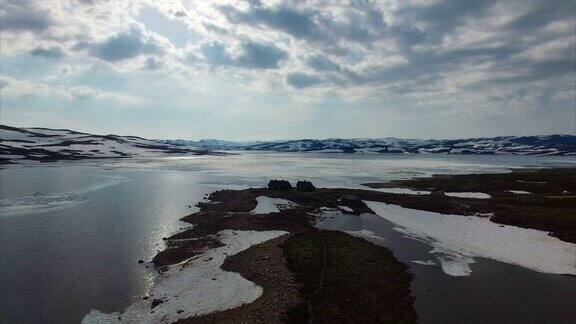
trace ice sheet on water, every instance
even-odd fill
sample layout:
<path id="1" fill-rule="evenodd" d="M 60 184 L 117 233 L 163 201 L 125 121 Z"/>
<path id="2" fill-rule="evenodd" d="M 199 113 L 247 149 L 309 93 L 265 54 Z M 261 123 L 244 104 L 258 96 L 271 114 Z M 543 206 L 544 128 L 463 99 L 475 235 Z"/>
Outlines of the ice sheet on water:
<path id="1" fill-rule="evenodd" d="M 11 216 L 27 214 L 36 214 L 63 208 L 71 207 L 89 200 L 90 193 L 119 183 L 127 179 L 123 177 L 106 177 L 103 181 L 89 186 L 83 187 L 71 192 L 53 193 L 49 193 L 37 192 L 32 194 L 16 197 L 0 199 L 0 216 Z"/>
<path id="2" fill-rule="evenodd" d="M 0 211 L 2 216 L 12 216 L 22 214 L 34 214 L 78 204 L 86 200 L 86 199 L 77 194 L 71 193 L 48 194 L 42 193 L 34 193 L 34 194 L 8 199 L 9 198 L 0 199 Z"/>
<path id="3" fill-rule="evenodd" d="M 283 179 L 293 182 L 304 179 L 312 182 L 317 187 L 366 189 L 361 183 L 376 182 L 430 176 L 434 174 L 453 174 L 509 172 L 511 166 L 518 167 L 528 164 L 538 165 L 550 162 L 552 158 L 543 158 L 525 157 L 512 159 L 498 156 L 472 156 L 458 157 L 442 155 L 427 156 L 421 155 L 399 156 L 386 154 L 373 156 L 348 155 L 324 153 L 318 154 L 254 152 L 242 152 L 242 155 L 226 156 L 190 156 L 175 158 L 171 157 L 122 160 L 106 162 L 109 167 L 194 171 L 199 171 L 209 175 L 211 181 L 218 184 L 231 182 L 254 187 L 265 186 L 269 179 Z"/>
<path id="4" fill-rule="evenodd" d="M 426 242 L 434 248 L 429 252 L 436 256 L 446 274 L 457 276 L 469 275 L 472 271 L 470 267 L 476 257 L 488 258 L 516 265 L 544 273 L 576 275 L 576 244 L 565 242 L 551 236 L 546 232 L 512 226 L 501 227 L 497 224 L 492 222 L 487 217 L 447 215 L 427 211 L 415 210 L 378 202 L 366 201 L 367 206 L 379 216 L 395 224 L 397 230 L 412 238 Z"/>

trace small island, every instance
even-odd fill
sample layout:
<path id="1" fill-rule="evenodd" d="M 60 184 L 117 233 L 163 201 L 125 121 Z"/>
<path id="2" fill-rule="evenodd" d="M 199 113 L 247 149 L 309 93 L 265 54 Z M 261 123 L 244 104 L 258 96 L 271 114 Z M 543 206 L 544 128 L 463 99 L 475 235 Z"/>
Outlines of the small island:
<path id="1" fill-rule="evenodd" d="M 526 169 L 503 174 L 447 175 L 381 183 L 364 184 L 368 189 L 318 188 L 308 181 L 300 181 L 294 186 L 285 180 L 271 180 L 266 188 L 215 191 L 197 204 L 199 211 L 182 218 L 191 226 L 165 240 L 167 248 L 157 254 L 149 264 L 158 271 L 157 282 L 148 295 L 121 313 L 107 314 L 88 314 L 118 321 L 137 319 L 150 322 L 204 323 L 209 322 L 360 322 L 413 323 L 417 319 L 411 288 L 412 275 L 405 264 L 400 261 L 382 244 L 376 244 L 365 235 L 318 228 L 315 224 L 331 211 L 349 215 L 376 214 L 409 229 L 409 223 L 402 222 L 419 213 L 440 223 L 450 220 L 481 222 L 480 235 L 492 240 L 490 231 L 497 232 L 496 242 L 509 234 L 510 239 L 537 245 L 543 252 L 561 247 L 565 254 L 543 253 L 532 258 L 525 258 L 533 247 L 516 244 L 507 252 L 499 245 L 484 247 L 481 240 L 477 242 L 480 256 L 517 264 L 540 272 L 574 275 L 571 265 L 576 231 L 576 169 Z"/>

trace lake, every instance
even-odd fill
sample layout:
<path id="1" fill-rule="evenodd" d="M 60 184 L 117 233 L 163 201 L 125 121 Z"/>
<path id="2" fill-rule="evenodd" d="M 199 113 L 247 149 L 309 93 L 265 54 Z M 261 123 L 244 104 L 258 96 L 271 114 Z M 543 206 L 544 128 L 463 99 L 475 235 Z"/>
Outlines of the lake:
<path id="1" fill-rule="evenodd" d="M 121 310 L 146 292 L 153 279 L 152 273 L 137 261 L 150 259 L 164 247 L 162 238 L 169 236 L 188 224 L 178 222 L 180 218 L 197 210 L 194 205 L 212 191 L 225 188 L 233 189 L 263 186 L 271 179 L 310 180 L 317 186 L 358 188 L 363 183 L 426 176 L 437 173 L 503 172 L 514 167 L 574 165 L 574 157 L 406 155 L 370 155 L 263 153 L 243 153 L 239 155 L 172 157 L 150 159 L 91 161 L 33 166 L 10 166 L 0 169 L 0 308 L 2 321 L 34 323 L 77 323 L 92 309 L 108 312 Z M 573 320 L 573 308 L 576 297 L 576 277 L 549 275 L 482 258 L 472 265 L 473 273 L 466 277 L 451 277 L 442 272 L 440 268 L 420 265 L 410 261 L 424 258 L 429 249 L 424 243 L 406 237 L 391 229 L 392 225 L 385 220 L 367 215 L 355 219 L 342 217 L 327 220 L 320 225 L 326 228 L 350 230 L 369 230 L 387 239 L 379 243 L 392 249 L 397 257 L 409 265 L 415 277 L 413 288 L 420 322 L 433 322 L 443 319 L 447 322 L 494 321 L 535 322 Z"/>

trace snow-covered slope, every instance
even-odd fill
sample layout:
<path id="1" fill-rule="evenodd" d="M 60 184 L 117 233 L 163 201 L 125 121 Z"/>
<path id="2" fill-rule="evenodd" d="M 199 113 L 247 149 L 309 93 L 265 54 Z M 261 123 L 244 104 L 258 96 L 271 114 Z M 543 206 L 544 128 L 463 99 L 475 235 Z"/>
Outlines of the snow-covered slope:
<path id="1" fill-rule="evenodd" d="M 177 146 L 160 142 L 132 136 L 102 135 L 95 135 L 63 129 L 29 128 L 19 128 L 0 125 L 0 163 L 16 163 L 26 161 L 35 161 L 48 162 L 62 160 L 96 159 L 107 158 L 124 158 L 146 156 L 158 156 L 168 154 L 206 154 L 206 150 L 198 150 L 187 147 Z"/>
<path id="2" fill-rule="evenodd" d="M 261 151 L 296 152 L 362 153 L 413 153 L 476 154 L 505 154 L 528 155 L 576 155 L 576 135 L 548 135 L 546 136 L 527 136 L 519 137 L 515 136 L 446 140 L 396 139 L 398 138 L 368 139 L 331 139 L 319 140 L 309 139 L 282 141 L 264 142 L 254 144 L 227 142 L 225 146 L 215 142 L 190 142 L 181 144 L 207 149 L 227 149 Z"/>

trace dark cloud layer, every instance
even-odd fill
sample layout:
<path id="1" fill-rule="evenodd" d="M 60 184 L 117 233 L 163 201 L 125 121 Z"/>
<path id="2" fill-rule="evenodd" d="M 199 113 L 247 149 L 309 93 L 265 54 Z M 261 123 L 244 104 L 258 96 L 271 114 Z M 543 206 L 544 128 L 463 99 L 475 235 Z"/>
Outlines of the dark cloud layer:
<path id="1" fill-rule="evenodd" d="M 321 44 L 325 47 L 338 50 L 338 42 L 345 40 L 364 44 L 366 46 L 372 41 L 378 38 L 380 33 L 384 31 L 386 27 L 382 19 L 382 13 L 376 9 L 364 6 L 359 10 L 355 8 L 346 13 L 346 20 L 338 19 L 332 14 L 317 8 L 297 8 L 284 5 L 280 5 L 276 7 L 267 7 L 258 3 L 251 5 L 248 10 L 243 11 L 229 5 L 219 7 L 220 12 L 233 24 L 241 24 L 263 29 L 271 29 L 282 32 L 295 38 Z"/>
<path id="2" fill-rule="evenodd" d="M 232 24 L 245 25 L 261 29 L 272 29 L 311 44 L 322 43 L 316 50 L 325 53 L 302 57 L 304 64 L 317 74 L 311 74 L 304 71 L 286 75 L 287 83 L 297 88 L 304 88 L 327 82 L 340 85 L 384 84 L 397 89 L 401 86 L 420 85 L 414 80 L 439 81 L 448 73 L 484 64 L 488 72 L 493 71 L 494 75 L 478 82 L 479 87 L 491 83 L 520 83 L 574 75 L 576 57 L 573 40 L 558 50 L 561 57 L 541 57 L 537 59 L 526 57 L 526 53 L 536 49 L 556 36 L 545 29 L 555 22 L 574 23 L 576 9 L 574 1 L 558 0 L 543 2 L 527 2 L 521 9 L 530 8 L 485 40 L 462 48 L 443 49 L 440 45 L 447 38 L 458 32 L 458 28 L 467 27 L 489 18 L 498 2 L 494 0 L 471 1 L 445 0 L 429 3 L 402 6 L 394 12 L 395 22 L 391 26 L 384 22 L 381 11 L 371 1 L 358 1 L 338 19 L 319 8 L 278 6 L 269 8 L 258 3 L 250 5 L 248 9 L 241 10 L 232 6 L 220 6 L 220 10 Z M 330 57 L 335 53 L 324 43 L 328 41 L 337 42 L 343 40 L 359 44 L 369 49 L 378 42 L 391 42 L 396 44 L 405 62 L 359 69 L 337 65 Z M 354 49 L 338 47 L 344 54 L 354 53 Z M 321 77 L 328 74 L 332 77 Z"/>

